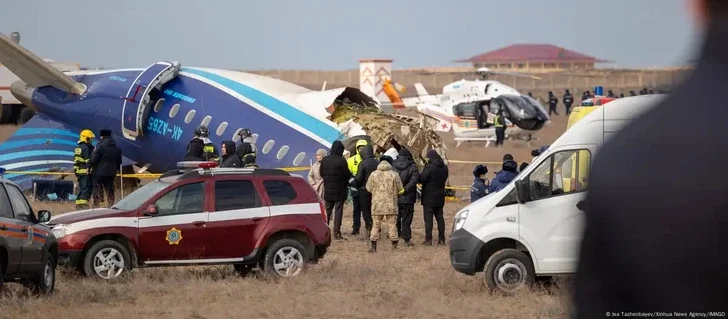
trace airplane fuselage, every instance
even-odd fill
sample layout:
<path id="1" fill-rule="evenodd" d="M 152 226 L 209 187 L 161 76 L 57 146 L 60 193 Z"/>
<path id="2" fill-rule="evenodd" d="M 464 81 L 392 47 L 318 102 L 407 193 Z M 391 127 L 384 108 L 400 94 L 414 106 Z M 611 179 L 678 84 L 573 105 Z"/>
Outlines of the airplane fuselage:
<path id="1" fill-rule="evenodd" d="M 244 82 L 236 79 L 236 72 L 197 68 L 182 68 L 178 76 L 151 93 L 148 114 L 143 121 L 142 134 L 133 141 L 122 134 L 122 109 L 125 97 L 136 85 L 135 80 L 144 69 L 135 69 L 96 71 L 85 74 L 78 72 L 72 74 L 73 78 L 87 86 L 87 92 L 80 96 L 65 93 L 52 87 L 44 87 L 33 90 L 32 102 L 38 116 L 48 121 L 57 133 L 67 138 L 83 129 L 91 129 L 98 135 L 100 129 L 110 129 L 124 156 L 140 166 L 149 164 L 148 171 L 161 172 L 176 168 L 176 163 L 184 159 L 187 146 L 197 125 L 205 124 L 210 129 L 210 138 L 218 149 L 224 140 L 239 141 L 235 133 L 241 128 L 249 128 L 257 139 L 257 162 L 259 166 L 268 168 L 309 166 L 315 159 L 315 151 L 322 148 L 328 150 L 332 142 L 344 136 L 332 123 L 315 117 L 277 95 L 252 87 L 255 83 Z"/>

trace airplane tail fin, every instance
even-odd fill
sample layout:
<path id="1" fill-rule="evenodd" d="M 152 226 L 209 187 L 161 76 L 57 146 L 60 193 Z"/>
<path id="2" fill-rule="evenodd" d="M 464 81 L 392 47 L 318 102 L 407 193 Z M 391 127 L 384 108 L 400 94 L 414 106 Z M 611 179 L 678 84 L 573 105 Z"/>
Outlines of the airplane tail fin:
<path id="1" fill-rule="evenodd" d="M 37 88 L 47 86 L 51 86 L 68 93 L 83 94 L 86 90 L 86 86 L 70 77 L 18 44 L 12 39 L 0 33 L 0 63 L 6 67 L 28 85 Z"/>
<path id="2" fill-rule="evenodd" d="M 429 95 L 428 91 L 425 88 L 421 83 L 416 83 L 414 84 L 417 94 L 418 92 L 418 96 L 425 96 Z"/>
<path id="3" fill-rule="evenodd" d="M 4 177 L 18 184 L 23 191 L 32 188 L 32 179 L 61 179 L 64 174 L 73 175 L 73 164 L 74 150 L 81 130 L 51 120 L 42 114 L 38 113 L 0 145 L 0 167 L 5 169 Z"/>

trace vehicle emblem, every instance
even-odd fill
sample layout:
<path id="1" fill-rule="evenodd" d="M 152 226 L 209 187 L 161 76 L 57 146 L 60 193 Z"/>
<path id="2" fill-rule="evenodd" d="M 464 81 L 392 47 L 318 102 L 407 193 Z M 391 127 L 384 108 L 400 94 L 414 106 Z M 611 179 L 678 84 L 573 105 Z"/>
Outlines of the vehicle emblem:
<path id="1" fill-rule="evenodd" d="M 177 229 L 173 227 L 173 228 L 167 231 L 166 234 L 166 240 L 168 241 L 170 245 L 178 245 L 182 238 L 183 238 L 180 230 Z"/>

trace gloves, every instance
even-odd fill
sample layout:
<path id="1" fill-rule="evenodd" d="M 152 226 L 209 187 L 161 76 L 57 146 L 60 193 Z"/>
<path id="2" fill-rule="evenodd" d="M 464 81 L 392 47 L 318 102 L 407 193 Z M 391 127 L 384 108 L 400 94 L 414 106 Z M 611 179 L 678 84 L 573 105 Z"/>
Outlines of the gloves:
<path id="1" fill-rule="evenodd" d="M 403 187 L 398 193 L 398 195 L 400 195 L 404 194 L 405 190 Z"/>

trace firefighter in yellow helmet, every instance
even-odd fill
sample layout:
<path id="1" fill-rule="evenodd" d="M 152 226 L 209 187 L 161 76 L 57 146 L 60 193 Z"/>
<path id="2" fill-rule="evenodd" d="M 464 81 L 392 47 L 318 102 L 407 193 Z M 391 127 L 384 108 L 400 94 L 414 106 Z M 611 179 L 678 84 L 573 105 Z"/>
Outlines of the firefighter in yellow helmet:
<path id="1" fill-rule="evenodd" d="M 74 172 L 77 178 L 79 189 L 75 203 L 77 209 L 85 209 L 89 207 L 89 201 L 91 197 L 93 188 L 92 181 L 89 171 L 89 161 L 94 148 L 91 142 L 95 137 L 94 133 L 91 130 L 85 129 L 80 134 L 77 146 L 74 151 Z"/>

